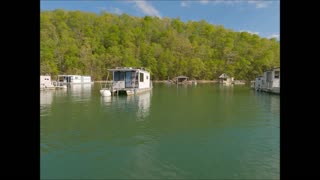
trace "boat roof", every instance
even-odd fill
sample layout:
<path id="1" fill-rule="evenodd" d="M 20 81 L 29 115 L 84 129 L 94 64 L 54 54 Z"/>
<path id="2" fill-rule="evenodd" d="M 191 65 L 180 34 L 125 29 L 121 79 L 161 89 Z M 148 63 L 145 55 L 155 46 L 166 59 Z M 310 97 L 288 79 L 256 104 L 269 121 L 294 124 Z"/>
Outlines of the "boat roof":
<path id="1" fill-rule="evenodd" d="M 185 76 L 180 75 L 182 76 L 177 76 L 176 79 L 184 78 L 188 78 L 189 77 Z"/>
<path id="2" fill-rule="evenodd" d="M 86 77 L 90 77 L 92 76 L 80 75 L 57 75 L 60 76 L 81 76 Z"/>
<path id="3" fill-rule="evenodd" d="M 82 76 L 80 75 L 57 75 L 60 76 Z"/>
<path id="4" fill-rule="evenodd" d="M 219 78 L 228 78 L 230 77 L 226 74 L 224 73 L 220 75 Z"/>
<path id="5" fill-rule="evenodd" d="M 142 71 L 149 72 L 144 69 L 146 68 L 140 67 L 142 68 L 131 67 L 117 67 L 113 69 L 108 69 L 108 71 Z"/>

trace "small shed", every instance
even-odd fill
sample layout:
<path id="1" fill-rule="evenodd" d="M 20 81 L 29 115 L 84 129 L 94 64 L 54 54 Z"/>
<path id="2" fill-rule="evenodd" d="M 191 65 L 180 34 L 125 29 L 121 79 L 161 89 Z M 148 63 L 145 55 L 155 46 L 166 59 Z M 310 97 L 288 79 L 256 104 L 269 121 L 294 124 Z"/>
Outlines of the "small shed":
<path id="1" fill-rule="evenodd" d="M 186 81 L 188 81 L 188 77 L 186 76 L 178 76 L 175 78 L 177 83 L 182 83 Z"/>
<path id="2" fill-rule="evenodd" d="M 233 83 L 233 77 L 230 77 L 226 74 L 224 73 L 220 75 L 219 78 L 219 82 L 225 84 L 229 84 Z"/>

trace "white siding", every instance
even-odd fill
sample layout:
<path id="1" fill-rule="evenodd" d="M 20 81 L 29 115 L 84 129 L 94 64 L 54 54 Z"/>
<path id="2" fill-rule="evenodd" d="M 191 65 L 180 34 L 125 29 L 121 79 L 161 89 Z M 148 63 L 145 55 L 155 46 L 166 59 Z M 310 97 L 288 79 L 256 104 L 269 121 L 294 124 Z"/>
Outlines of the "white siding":
<path id="1" fill-rule="evenodd" d="M 139 88 L 150 88 L 150 73 L 149 73 L 145 71 L 139 71 L 139 78 L 138 77 L 139 83 Z M 140 73 L 143 73 L 143 82 L 140 82 L 140 75 L 141 75 Z"/>
<path id="2" fill-rule="evenodd" d="M 40 76 L 40 85 L 41 85 L 48 86 L 46 87 L 52 86 L 51 79 L 51 77 L 49 76 Z"/>
<path id="3" fill-rule="evenodd" d="M 71 76 L 71 82 L 74 83 L 81 83 L 81 76 L 76 75 L 72 75 L 74 76 Z"/>
<path id="4" fill-rule="evenodd" d="M 273 82 L 273 87 L 280 87 L 280 69 L 278 68 L 279 69 L 275 69 L 273 72 L 273 79 L 274 77 Z M 278 78 L 275 77 L 276 73 L 274 72 L 279 71 L 278 77 L 279 76 Z"/>
<path id="5" fill-rule="evenodd" d="M 81 82 L 84 83 L 91 83 L 91 77 L 89 76 L 81 76 Z"/>
<path id="6" fill-rule="evenodd" d="M 273 83 L 273 87 L 280 87 L 280 79 L 274 79 Z"/>
<path id="7" fill-rule="evenodd" d="M 71 75 L 59 75 L 59 81 L 61 82 L 74 84 L 87 83 L 91 83 L 92 81 L 91 82 L 91 77 L 89 76 L 72 75 Z M 69 80 L 70 77 L 70 82 L 68 82 Z"/>
<path id="8" fill-rule="evenodd" d="M 261 88 L 264 89 L 279 89 L 280 87 L 280 73 L 279 74 L 279 78 L 275 78 L 275 71 L 279 71 L 280 72 L 280 69 L 278 68 L 276 69 L 271 70 L 273 71 L 268 71 L 264 72 L 263 77 L 263 79 L 261 84 Z M 256 88 L 258 85 L 257 80 L 256 82 Z"/>
<path id="9" fill-rule="evenodd" d="M 125 81 L 114 81 L 113 84 L 113 88 L 117 89 L 121 89 L 125 88 Z"/>

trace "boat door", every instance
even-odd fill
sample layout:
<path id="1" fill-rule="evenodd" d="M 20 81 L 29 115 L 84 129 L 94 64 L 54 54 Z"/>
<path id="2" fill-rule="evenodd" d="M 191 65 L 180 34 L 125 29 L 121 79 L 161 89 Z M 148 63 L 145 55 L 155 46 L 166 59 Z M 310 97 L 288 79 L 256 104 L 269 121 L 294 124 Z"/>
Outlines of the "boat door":
<path id="1" fill-rule="evenodd" d="M 125 88 L 132 88 L 132 84 L 131 81 L 132 83 L 132 78 L 133 72 L 129 71 L 125 72 Z"/>
<path id="2" fill-rule="evenodd" d="M 70 83 L 71 81 L 71 77 L 69 76 L 66 77 L 67 83 Z"/>

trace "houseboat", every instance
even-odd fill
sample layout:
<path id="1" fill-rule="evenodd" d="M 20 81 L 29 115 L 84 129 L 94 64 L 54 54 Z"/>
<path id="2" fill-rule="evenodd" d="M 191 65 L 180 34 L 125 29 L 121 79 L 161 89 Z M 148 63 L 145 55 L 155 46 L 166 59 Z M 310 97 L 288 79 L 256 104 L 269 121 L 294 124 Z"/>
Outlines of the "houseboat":
<path id="1" fill-rule="evenodd" d="M 54 81 L 51 81 L 51 76 L 45 75 L 47 76 L 40 76 L 40 90 L 46 90 L 63 89 L 68 87 L 61 85 L 58 83 Z"/>
<path id="2" fill-rule="evenodd" d="M 255 89 L 259 91 L 263 91 L 278 94 L 280 94 L 280 67 L 276 67 L 278 68 L 273 68 L 264 72 L 263 75 L 256 78 L 255 87 Z"/>
<path id="3" fill-rule="evenodd" d="M 55 89 L 55 87 L 52 82 L 51 80 L 51 76 L 40 76 L 40 90 L 49 89 Z"/>
<path id="4" fill-rule="evenodd" d="M 58 82 L 65 84 L 92 84 L 93 82 L 91 80 L 91 76 L 87 76 L 75 75 L 58 75 Z"/>
<path id="5" fill-rule="evenodd" d="M 150 78 L 150 73 L 143 68 L 122 67 L 118 67 L 114 69 L 108 69 L 109 72 L 112 72 L 113 76 L 113 80 L 111 85 L 109 86 L 111 87 L 102 88 L 100 91 L 101 95 L 104 96 L 118 95 L 122 94 L 127 95 L 131 95 L 141 93 L 146 91 L 150 91 L 152 88 L 152 82 Z"/>

